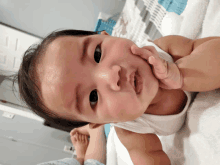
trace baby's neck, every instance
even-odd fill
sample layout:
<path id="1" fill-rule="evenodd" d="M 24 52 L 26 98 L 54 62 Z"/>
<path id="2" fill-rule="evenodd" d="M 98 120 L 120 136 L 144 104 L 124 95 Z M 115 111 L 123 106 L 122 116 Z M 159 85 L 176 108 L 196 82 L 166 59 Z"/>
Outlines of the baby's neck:
<path id="1" fill-rule="evenodd" d="M 158 90 L 157 94 L 156 95 L 150 104 L 151 105 L 160 104 L 162 102 L 168 91 L 169 90 L 164 89 L 159 87 Z"/>
<path id="2" fill-rule="evenodd" d="M 170 90 L 159 88 L 158 92 L 156 96 L 147 109 L 144 113 L 146 114 L 163 115 L 167 115 L 176 114 L 180 112 L 185 105 L 187 100 L 187 98 L 184 92 L 183 91 L 178 89 L 174 90 Z"/>

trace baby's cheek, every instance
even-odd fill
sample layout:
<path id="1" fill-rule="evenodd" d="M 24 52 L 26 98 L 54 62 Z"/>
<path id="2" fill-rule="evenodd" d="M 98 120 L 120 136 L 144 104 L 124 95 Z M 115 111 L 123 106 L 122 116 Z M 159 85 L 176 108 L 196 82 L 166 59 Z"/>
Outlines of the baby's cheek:
<path id="1" fill-rule="evenodd" d="M 142 115 L 142 112 L 141 107 L 142 109 L 141 102 L 135 96 L 127 93 L 123 93 L 114 97 L 109 98 L 106 103 L 109 115 L 114 119 L 121 122 L 129 121 L 133 120 Z"/>
<path id="2" fill-rule="evenodd" d="M 115 40 L 111 42 L 111 46 L 109 46 L 111 55 L 112 55 L 118 58 L 118 59 L 123 58 L 123 60 L 131 54 L 131 50 L 130 48 L 133 43 L 131 41 L 123 39 L 118 39 L 116 40 Z"/>

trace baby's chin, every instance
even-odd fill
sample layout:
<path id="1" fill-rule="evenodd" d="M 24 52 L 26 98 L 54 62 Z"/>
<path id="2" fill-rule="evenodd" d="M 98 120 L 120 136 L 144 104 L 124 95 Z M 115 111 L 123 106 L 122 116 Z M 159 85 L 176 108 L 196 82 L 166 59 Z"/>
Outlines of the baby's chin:
<path id="1" fill-rule="evenodd" d="M 125 111 L 127 112 L 124 112 L 122 113 L 127 115 L 122 115 L 119 117 L 118 115 L 117 117 L 116 121 L 117 119 L 117 122 L 125 122 L 132 121 L 136 119 L 142 115 L 144 113 L 140 110 L 141 111 L 133 110 L 132 114 L 131 112 Z M 137 113 L 133 113 L 134 111 Z"/>
<path id="2" fill-rule="evenodd" d="M 137 113 L 131 115 L 130 117 L 129 115 L 129 119 L 128 117 L 127 121 L 131 121 L 136 119 L 143 115 L 145 111 L 145 109 L 143 108 L 139 109 L 137 109 L 133 110 Z"/>

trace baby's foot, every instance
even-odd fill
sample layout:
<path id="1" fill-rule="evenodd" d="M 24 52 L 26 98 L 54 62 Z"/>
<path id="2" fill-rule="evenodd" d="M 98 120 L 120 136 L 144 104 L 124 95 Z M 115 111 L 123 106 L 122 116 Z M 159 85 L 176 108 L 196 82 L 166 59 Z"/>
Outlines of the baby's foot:
<path id="1" fill-rule="evenodd" d="M 83 158 L 83 159 L 85 158 L 85 154 L 88 147 L 89 142 L 88 141 L 88 137 L 87 135 L 79 134 L 78 132 L 72 136 L 71 137 L 72 144 L 74 145 L 76 151 L 77 157 L 78 158 Z"/>

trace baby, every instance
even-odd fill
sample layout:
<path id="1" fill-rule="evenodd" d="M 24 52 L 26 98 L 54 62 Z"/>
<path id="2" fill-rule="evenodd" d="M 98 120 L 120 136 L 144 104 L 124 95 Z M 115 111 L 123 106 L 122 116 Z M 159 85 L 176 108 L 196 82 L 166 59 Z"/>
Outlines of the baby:
<path id="1" fill-rule="evenodd" d="M 155 47 L 149 46 L 138 48 L 131 40 L 109 36 L 106 32 L 101 32 L 101 35 L 92 32 L 69 30 L 65 30 L 52 33 L 42 41 L 42 43 L 27 50 L 23 59 L 18 75 L 19 89 L 21 96 L 34 112 L 47 120 L 66 126 L 71 126 L 76 127 L 85 125 L 89 123 L 91 127 L 95 128 L 106 123 L 111 123 L 116 126 L 115 129 L 120 140 L 128 150 L 134 164 L 143 164 L 160 160 L 158 164 L 163 162 L 167 157 L 163 151 L 159 139 L 155 134 L 162 135 L 168 135 L 174 133 L 180 129 L 184 122 L 186 112 L 192 99 L 191 95 L 188 91 L 209 91 L 220 87 L 220 73 L 215 71 L 220 69 L 219 47 L 220 41 L 219 37 L 211 37 L 202 39 L 194 40 L 179 36 L 169 36 L 160 38 L 151 43 Z M 136 133 L 141 133 L 149 137 L 147 141 L 135 141 Z M 143 145 L 148 152 L 143 151 Z"/>

